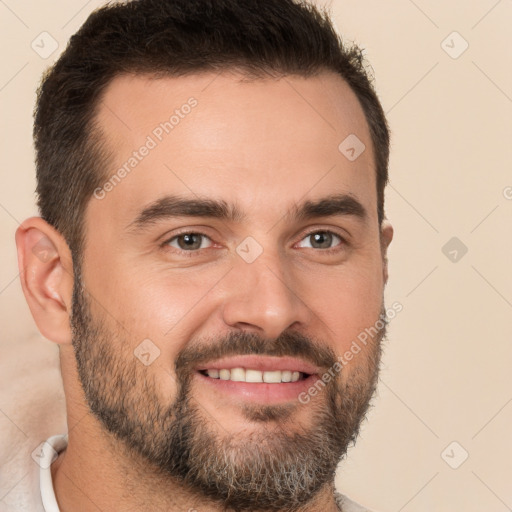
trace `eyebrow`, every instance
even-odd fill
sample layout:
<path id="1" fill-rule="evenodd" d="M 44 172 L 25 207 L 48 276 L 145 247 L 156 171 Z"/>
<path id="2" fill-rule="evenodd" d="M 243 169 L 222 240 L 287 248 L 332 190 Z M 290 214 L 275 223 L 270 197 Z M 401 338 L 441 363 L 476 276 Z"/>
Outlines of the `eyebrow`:
<path id="1" fill-rule="evenodd" d="M 126 227 L 127 231 L 136 233 L 160 221 L 178 217 L 202 217 L 237 223 L 243 222 L 248 216 L 235 204 L 229 204 L 225 201 L 208 198 L 188 198 L 171 195 L 167 195 L 145 206 L 131 223 Z M 345 216 L 351 216 L 363 222 L 368 221 L 368 212 L 359 200 L 348 194 L 337 194 L 314 200 L 309 200 L 292 206 L 284 216 L 299 221 L 309 220 L 320 217 Z"/>

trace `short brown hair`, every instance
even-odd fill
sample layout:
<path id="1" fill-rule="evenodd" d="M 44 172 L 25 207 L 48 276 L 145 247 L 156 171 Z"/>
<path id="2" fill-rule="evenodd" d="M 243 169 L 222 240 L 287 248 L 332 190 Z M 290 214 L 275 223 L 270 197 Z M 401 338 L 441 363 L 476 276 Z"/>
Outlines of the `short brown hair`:
<path id="1" fill-rule="evenodd" d="M 36 152 L 37 186 L 36 192 L 41 216 L 65 237 L 76 265 L 81 261 L 83 245 L 83 221 L 87 204 L 93 193 L 105 178 L 108 155 L 103 138 L 95 122 L 100 96 L 115 76 L 124 73 L 140 73 L 161 76 L 180 76 L 206 71 L 218 72 L 228 68 L 240 70 L 249 77 L 296 75 L 307 77 L 329 69 L 341 75 L 355 93 L 365 114 L 371 134 L 375 157 L 379 223 L 384 219 L 384 189 L 388 180 L 389 132 L 384 113 L 367 72 L 361 49 L 354 45 L 346 47 L 330 22 L 328 13 L 300 0 L 135 0 L 122 3 L 110 4 L 93 12 L 76 34 L 71 37 L 67 47 L 53 67 L 45 74 L 39 88 L 34 116 L 34 137 Z"/>

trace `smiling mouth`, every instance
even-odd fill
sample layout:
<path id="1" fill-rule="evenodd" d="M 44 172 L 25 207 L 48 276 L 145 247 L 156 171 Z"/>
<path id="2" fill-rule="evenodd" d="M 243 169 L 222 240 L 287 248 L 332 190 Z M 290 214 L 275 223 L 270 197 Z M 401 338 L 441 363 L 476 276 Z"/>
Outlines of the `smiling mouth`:
<path id="1" fill-rule="evenodd" d="M 199 373 L 209 378 L 235 382 L 258 383 L 276 384 L 285 383 L 291 383 L 307 379 L 311 374 L 297 371 L 285 370 L 259 371 L 255 369 L 238 367 L 240 368 L 222 369 L 213 369 L 199 370 Z"/>

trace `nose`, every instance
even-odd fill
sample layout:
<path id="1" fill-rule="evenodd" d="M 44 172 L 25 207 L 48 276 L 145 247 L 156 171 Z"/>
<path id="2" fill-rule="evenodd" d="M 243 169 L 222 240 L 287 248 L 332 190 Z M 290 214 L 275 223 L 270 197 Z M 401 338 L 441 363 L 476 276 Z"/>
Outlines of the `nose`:
<path id="1" fill-rule="evenodd" d="M 264 337 L 271 338 L 277 338 L 284 330 L 306 324 L 311 320 L 312 311 L 300 294 L 300 284 L 292 274 L 291 270 L 286 268 L 277 258 L 260 258 L 250 264 L 240 260 L 229 274 L 229 281 L 225 283 L 225 297 L 222 314 L 224 322 L 231 327 L 248 331 L 254 331 Z"/>

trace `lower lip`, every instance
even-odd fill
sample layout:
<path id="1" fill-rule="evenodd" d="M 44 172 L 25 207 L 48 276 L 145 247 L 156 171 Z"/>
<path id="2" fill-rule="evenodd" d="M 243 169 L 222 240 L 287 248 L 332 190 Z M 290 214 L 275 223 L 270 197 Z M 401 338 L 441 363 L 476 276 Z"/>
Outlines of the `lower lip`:
<path id="1" fill-rule="evenodd" d="M 199 379 L 206 384 L 212 386 L 221 393 L 240 397 L 248 401 L 252 401 L 260 403 L 276 403 L 286 401 L 299 401 L 299 395 L 313 385 L 317 379 L 317 375 L 310 375 L 306 378 L 295 382 L 281 383 L 255 383 L 226 380 L 208 377 L 197 371 L 196 373 Z"/>

